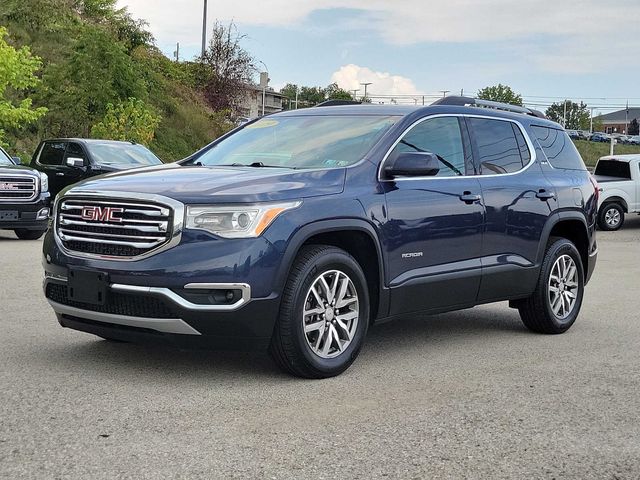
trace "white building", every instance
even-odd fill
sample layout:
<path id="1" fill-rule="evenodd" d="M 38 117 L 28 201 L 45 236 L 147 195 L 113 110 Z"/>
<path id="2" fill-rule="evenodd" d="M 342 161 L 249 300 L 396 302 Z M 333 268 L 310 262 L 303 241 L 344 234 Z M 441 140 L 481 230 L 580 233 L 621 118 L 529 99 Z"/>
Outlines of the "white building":
<path id="1" fill-rule="evenodd" d="M 247 85 L 245 95 L 238 108 L 238 114 L 240 117 L 253 118 L 260 116 L 278 112 L 283 110 L 283 101 L 284 95 L 274 91 L 268 84 L 268 73 L 261 73 L 259 85 Z"/>

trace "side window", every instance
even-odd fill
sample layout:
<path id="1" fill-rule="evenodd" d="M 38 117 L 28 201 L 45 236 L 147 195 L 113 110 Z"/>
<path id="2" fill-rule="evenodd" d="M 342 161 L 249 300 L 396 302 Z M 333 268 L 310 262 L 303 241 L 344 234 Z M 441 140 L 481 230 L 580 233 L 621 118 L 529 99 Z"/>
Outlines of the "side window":
<path id="1" fill-rule="evenodd" d="M 574 144 L 565 131 L 547 127 L 533 126 L 531 128 L 539 144 L 551 165 L 555 168 L 563 169 L 584 170 L 586 169 L 581 157 Z"/>
<path id="2" fill-rule="evenodd" d="M 86 165 L 87 161 L 85 152 L 80 144 L 74 142 L 70 142 L 67 147 L 65 157 L 64 156 L 65 163 L 67 158 L 80 158 L 84 160 Z"/>
<path id="3" fill-rule="evenodd" d="M 482 175 L 492 175 L 518 172 L 529 161 L 522 158 L 521 146 L 517 139 L 512 122 L 501 120 L 469 118 L 468 121 L 478 148 L 478 161 Z"/>
<path id="4" fill-rule="evenodd" d="M 518 144 L 522 161 L 525 166 L 530 162 L 531 158 L 531 153 L 520 128 L 515 124 L 512 123 L 512 127 Z"/>
<path id="5" fill-rule="evenodd" d="M 64 157 L 66 145 L 65 142 L 49 142 L 44 144 L 38 160 L 39 163 L 45 165 L 51 165 L 53 166 L 62 165 Z"/>
<path id="6" fill-rule="evenodd" d="M 392 153 L 403 152 L 430 152 L 437 155 L 440 163 L 440 169 L 437 175 L 443 177 L 465 175 L 465 159 L 462 136 L 459 120 L 455 117 L 437 117 L 420 122 L 406 134 L 395 147 Z"/>

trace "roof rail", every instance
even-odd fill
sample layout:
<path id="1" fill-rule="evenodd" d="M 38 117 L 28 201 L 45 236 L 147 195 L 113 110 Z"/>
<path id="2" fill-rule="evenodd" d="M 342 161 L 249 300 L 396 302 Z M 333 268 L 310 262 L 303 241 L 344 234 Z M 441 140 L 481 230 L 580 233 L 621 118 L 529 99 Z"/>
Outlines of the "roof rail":
<path id="1" fill-rule="evenodd" d="M 329 99 L 314 106 L 319 107 L 331 106 L 350 105 L 359 105 L 363 103 L 360 101 L 351 100 L 337 99 Z"/>
<path id="2" fill-rule="evenodd" d="M 534 116 L 540 118 L 547 118 L 544 114 L 537 110 L 531 109 L 524 107 L 499 102 L 460 96 L 448 96 L 434 102 L 432 105 L 470 106 L 474 106 L 484 108 L 488 108 L 523 114 Z"/>

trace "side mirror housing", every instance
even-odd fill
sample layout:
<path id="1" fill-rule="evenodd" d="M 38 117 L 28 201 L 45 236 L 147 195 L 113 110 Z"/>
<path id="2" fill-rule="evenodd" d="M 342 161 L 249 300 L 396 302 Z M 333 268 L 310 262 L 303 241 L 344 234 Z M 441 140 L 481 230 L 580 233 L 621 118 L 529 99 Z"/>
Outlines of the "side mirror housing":
<path id="1" fill-rule="evenodd" d="M 76 157 L 68 157 L 66 160 L 66 164 L 71 167 L 74 168 L 82 168 L 85 166 L 84 159 Z"/>
<path id="2" fill-rule="evenodd" d="M 21 165 L 22 163 L 22 162 L 20 158 L 21 157 L 13 156 L 11 159 L 15 165 Z"/>
<path id="3" fill-rule="evenodd" d="M 434 153 L 428 152 L 400 152 L 386 164 L 384 170 L 385 175 L 389 178 L 393 178 L 399 176 L 435 176 L 439 171 L 439 162 L 437 157 Z"/>

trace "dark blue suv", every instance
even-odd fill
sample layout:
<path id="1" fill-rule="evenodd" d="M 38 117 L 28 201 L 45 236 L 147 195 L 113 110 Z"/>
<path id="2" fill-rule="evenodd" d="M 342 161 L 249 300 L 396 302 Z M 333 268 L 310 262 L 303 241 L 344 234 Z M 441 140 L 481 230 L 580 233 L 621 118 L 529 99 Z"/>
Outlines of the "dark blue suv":
<path id="1" fill-rule="evenodd" d="M 507 299 L 530 330 L 553 334 L 565 332 L 576 320 L 596 259 L 595 231 L 598 189 L 564 129 L 532 110 L 460 97 L 449 97 L 431 106 L 418 108 L 363 105 L 321 107 L 286 112 L 249 122 L 176 164 L 102 176 L 87 180 L 61 193 L 56 200 L 52 224 L 44 243 L 45 293 L 62 326 L 121 341 L 165 340 L 173 343 L 237 348 L 255 344 L 267 347 L 278 364 L 293 375 L 316 378 L 338 375 L 354 361 L 364 342 L 369 325 L 382 319 L 421 312 L 438 313 Z"/>

